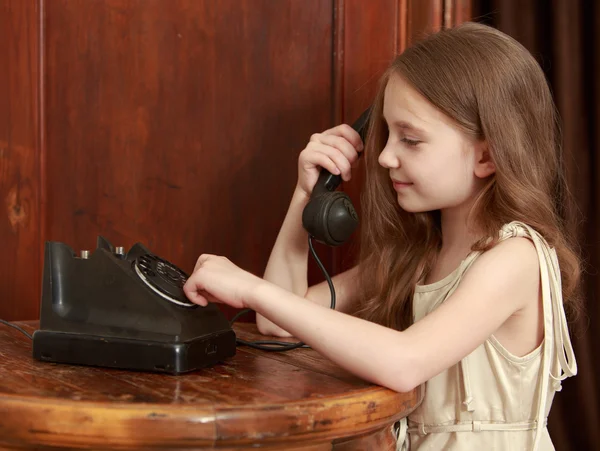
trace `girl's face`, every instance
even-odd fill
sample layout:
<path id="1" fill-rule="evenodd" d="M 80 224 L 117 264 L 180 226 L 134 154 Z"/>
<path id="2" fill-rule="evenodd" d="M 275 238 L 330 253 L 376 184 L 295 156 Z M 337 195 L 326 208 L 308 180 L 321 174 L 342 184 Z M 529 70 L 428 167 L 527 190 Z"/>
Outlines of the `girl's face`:
<path id="1" fill-rule="evenodd" d="M 390 78 L 385 90 L 383 113 L 384 119 L 388 124 L 389 138 L 378 159 L 380 165 L 389 170 L 389 174 L 395 190 L 400 207 L 409 212 L 421 212 L 459 207 L 472 200 L 485 183 L 482 179 L 493 173 L 493 164 L 490 160 L 484 142 L 471 139 L 454 124 L 449 118 L 436 108 L 398 75 L 394 74 Z"/>

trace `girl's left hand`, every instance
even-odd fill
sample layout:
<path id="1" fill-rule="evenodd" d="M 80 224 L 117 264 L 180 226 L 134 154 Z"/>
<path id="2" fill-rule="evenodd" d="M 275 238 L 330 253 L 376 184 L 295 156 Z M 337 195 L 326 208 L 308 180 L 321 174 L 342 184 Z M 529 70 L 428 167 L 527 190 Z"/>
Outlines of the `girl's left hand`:
<path id="1" fill-rule="evenodd" d="M 264 280 L 238 267 L 225 257 L 207 254 L 203 254 L 199 258 L 192 274 L 184 285 L 183 290 L 190 301 L 205 307 L 210 302 L 224 303 L 232 307 L 241 309 L 252 308 L 249 304 L 256 289 Z"/>

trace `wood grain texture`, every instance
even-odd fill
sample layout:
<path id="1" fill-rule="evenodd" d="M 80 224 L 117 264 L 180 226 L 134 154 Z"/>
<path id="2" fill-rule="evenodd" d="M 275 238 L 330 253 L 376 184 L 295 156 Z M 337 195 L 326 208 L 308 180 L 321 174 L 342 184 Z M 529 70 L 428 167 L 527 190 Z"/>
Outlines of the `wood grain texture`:
<path id="1" fill-rule="evenodd" d="M 472 0 L 444 0 L 444 20 L 443 25 L 446 29 L 460 24 L 464 22 L 472 20 L 473 12 L 473 7 Z"/>
<path id="2" fill-rule="evenodd" d="M 431 0 L 424 2 L 417 0 L 407 0 L 407 46 L 430 33 L 441 29 L 444 23 L 444 7 L 446 6 L 444 0 Z"/>
<path id="3" fill-rule="evenodd" d="M 0 242 L 2 246 L 0 261 L 0 291 L 3 297 L 0 307 L 0 318 L 6 319 L 21 318 L 37 318 L 39 314 L 39 298 L 41 278 L 40 221 L 40 152 L 38 140 L 39 76 L 38 61 L 39 37 L 38 30 L 39 6 L 36 0 L 0 0 L 0 213 Z"/>
<path id="4" fill-rule="evenodd" d="M 344 450 L 393 449 L 392 423 L 412 411 L 420 401 L 421 392 L 399 393 L 366 382 L 351 375 L 310 349 L 299 349 L 284 353 L 267 353 L 242 346 L 235 357 L 219 365 L 184 375 L 176 376 L 39 362 L 32 359 L 30 340 L 15 330 L 0 324 L 0 445 L 8 447 L 27 446 L 47 446 L 105 449 L 249 449 L 260 445 L 261 449 Z M 234 327 L 239 337 L 248 340 L 260 338 L 254 326 L 240 323 Z M 37 326 L 37 322 L 19 323 L 31 333 Z"/>

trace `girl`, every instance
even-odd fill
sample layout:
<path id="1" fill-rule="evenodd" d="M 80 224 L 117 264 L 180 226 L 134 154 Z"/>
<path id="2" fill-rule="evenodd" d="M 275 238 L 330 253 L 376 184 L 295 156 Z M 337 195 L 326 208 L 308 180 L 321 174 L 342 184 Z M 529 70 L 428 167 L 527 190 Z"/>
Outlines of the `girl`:
<path id="1" fill-rule="evenodd" d="M 336 310 L 329 310 L 330 294 L 326 282 L 307 288 L 307 237 L 300 218 L 322 166 L 349 181 L 352 165 L 363 148 L 360 136 L 346 124 L 314 135 L 300 155 L 297 187 L 262 279 L 242 270 L 221 256 L 202 255 L 183 290 L 194 303 L 220 302 L 257 311 L 257 326 L 264 335 L 294 336 L 357 376 L 397 391 L 408 391 L 425 383 L 425 399 L 398 429 L 398 446 L 418 450 L 553 450 L 546 423 L 555 391 L 560 390 L 560 381 L 577 373 L 562 303 L 575 308 L 575 291 L 579 276 L 579 261 L 567 239 L 562 215 L 566 192 L 561 167 L 555 109 L 543 72 L 532 56 L 516 41 L 492 28 L 472 23 L 434 34 L 397 57 L 383 77 L 373 107 L 365 146 L 366 182 L 362 201 L 361 254 L 356 267 L 333 278 L 338 297 Z"/>

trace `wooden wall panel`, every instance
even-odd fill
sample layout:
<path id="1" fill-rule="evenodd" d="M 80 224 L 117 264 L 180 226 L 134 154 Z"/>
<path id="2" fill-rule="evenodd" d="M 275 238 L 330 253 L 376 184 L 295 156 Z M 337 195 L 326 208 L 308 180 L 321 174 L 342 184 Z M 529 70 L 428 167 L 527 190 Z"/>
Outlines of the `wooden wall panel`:
<path id="1" fill-rule="evenodd" d="M 458 23 L 469 14 L 470 0 L 245 0 L 0 0 L 0 65 L 9 69 L 0 72 L 0 187 L 5 213 L 0 220 L 0 241 L 5 247 L 0 263 L 0 319 L 32 319 L 38 316 L 43 243 L 47 240 L 65 241 L 76 250 L 93 249 L 100 233 L 117 245 L 128 247 L 138 241 L 190 272 L 198 255 L 205 252 L 227 255 L 237 265 L 261 275 L 287 209 L 297 176 L 297 157 L 311 135 L 343 122 L 352 122 L 372 100 L 379 77 L 394 55 L 423 32 Z M 333 274 L 351 265 L 353 243 L 338 249 L 317 246 L 321 259 Z M 344 187 L 358 207 L 362 177 L 360 172 Z M 309 277 L 310 283 L 323 279 L 311 259 Z"/>
<path id="2" fill-rule="evenodd" d="M 9 0 L 0 0 L 0 203 L 1 207 L 0 224 L 0 244 L 2 248 L 0 259 L 0 319 L 37 318 L 39 313 L 40 248 L 39 221 L 40 200 L 39 191 L 40 155 L 38 143 L 38 85 L 39 77 L 38 66 L 39 10 L 37 1 Z"/>
<path id="3" fill-rule="evenodd" d="M 444 22 L 445 10 L 451 11 L 451 2 L 443 0 L 432 0 L 425 2 L 418 0 L 406 0 L 406 6 L 407 10 L 406 17 L 406 34 L 407 38 L 406 43 L 407 45 L 421 38 L 427 33 L 438 30 L 443 26 Z"/>
<path id="4" fill-rule="evenodd" d="M 473 10 L 472 0 L 445 0 L 444 15 L 444 27 L 450 27 L 458 25 L 464 22 L 472 20 Z"/>

